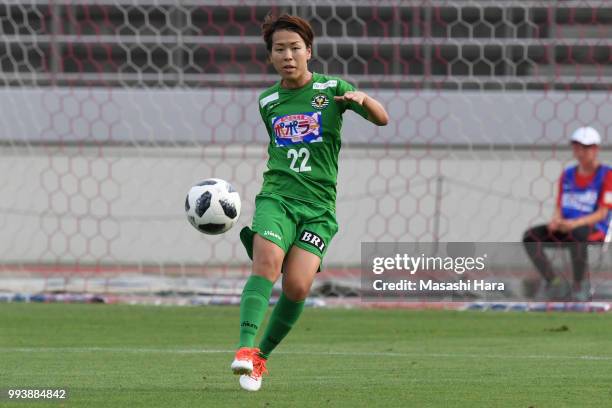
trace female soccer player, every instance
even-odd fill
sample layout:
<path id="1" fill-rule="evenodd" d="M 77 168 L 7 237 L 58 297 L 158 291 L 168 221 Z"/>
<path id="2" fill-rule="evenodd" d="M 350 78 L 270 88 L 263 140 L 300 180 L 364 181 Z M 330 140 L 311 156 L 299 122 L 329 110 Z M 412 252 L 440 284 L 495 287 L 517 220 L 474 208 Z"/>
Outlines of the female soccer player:
<path id="1" fill-rule="evenodd" d="M 252 229 L 245 227 L 239 235 L 253 263 L 252 272 L 243 289 L 240 307 L 240 333 L 239 348 L 231 365 L 232 372 L 240 375 L 240 386 L 246 390 L 255 391 L 260 389 L 266 362 L 272 351 L 290 331 L 303 310 L 304 303 L 328 246 L 338 228 L 335 216 L 336 184 L 341 137 L 342 115 L 348 108 L 377 125 L 384 126 L 388 121 L 388 114 L 380 103 L 343 80 L 308 71 L 308 62 L 312 56 L 313 32 L 308 22 L 296 16 L 284 15 L 278 17 L 268 16 L 261 27 L 270 62 L 280 76 L 280 81 L 263 92 L 259 98 L 259 110 L 270 138 L 268 149 L 269 157 L 261 191 L 256 198 Z M 254 347 L 255 337 L 266 313 L 273 285 L 283 272 L 282 293 L 274 309 L 258 348 Z"/>

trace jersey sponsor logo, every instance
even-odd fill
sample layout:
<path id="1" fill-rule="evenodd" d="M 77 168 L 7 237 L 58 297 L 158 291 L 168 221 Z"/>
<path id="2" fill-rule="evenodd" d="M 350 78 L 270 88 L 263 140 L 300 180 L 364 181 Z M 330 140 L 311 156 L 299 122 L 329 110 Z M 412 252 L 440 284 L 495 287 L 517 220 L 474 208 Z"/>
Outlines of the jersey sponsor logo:
<path id="1" fill-rule="evenodd" d="M 313 232 L 312 231 L 304 230 L 300 236 L 299 240 L 312 246 L 316 247 L 322 254 L 326 244 L 321 237 Z"/>
<path id="2" fill-rule="evenodd" d="M 592 212 L 596 204 L 598 195 L 596 191 L 590 190 L 582 192 L 563 192 L 562 198 L 562 202 L 561 206 L 566 209 L 574 209 L 583 212 Z"/>
<path id="3" fill-rule="evenodd" d="M 322 142 L 322 119 L 321 112 L 306 112 L 308 113 L 292 114 L 272 118 L 272 127 L 276 142 L 276 146 L 287 146 L 302 143 Z"/>
<path id="4" fill-rule="evenodd" d="M 322 110 L 326 108 L 329 104 L 329 99 L 325 94 L 319 93 L 312 98 L 311 102 L 311 106 L 316 109 L 318 110 Z"/>
<path id="5" fill-rule="evenodd" d="M 612 192 L 606 192 L 604 195 L 604 203 L 608 205 L 612 205 Z"/>
<path id="6" fill-rule="evenodd" d="M 313 83 L 313 85 L 312 89 L 319 90 L 321 90 L 337 86 L 337 80 L 328 80 L 327 82 L 321 83 Z"/>
<path id="7" fill-rule="evenodd" d="M 277 92 L 274 93 L 269 95 L 265 97 L 260 100 L 260 107 L 263 108 L 269 103 L 271 102 L 279 99 L 279 93 Z"/>

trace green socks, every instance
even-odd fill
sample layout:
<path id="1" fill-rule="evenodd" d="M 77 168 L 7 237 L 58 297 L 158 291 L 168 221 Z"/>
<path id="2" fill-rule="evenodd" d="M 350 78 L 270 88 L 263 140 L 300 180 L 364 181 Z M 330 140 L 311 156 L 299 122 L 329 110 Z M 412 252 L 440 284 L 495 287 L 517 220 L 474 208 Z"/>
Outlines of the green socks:
<path id="1" fill-rule="evenodd" d="M 254 347 L 254 343 L 257 332 L 266 314 L 272 289 L 273 283 L 260 276 L 252 275 L 247 281 L 243 289 L 240 306 L 240 340 L 239 347 Z M 304 305 L 304 301 L 296 302 L 290 300 L 282 293 L 271 315 L 265 332 L 260 344 L 260 355 L 267 359 L 274 349 L 290 331 L 302 312 Z"/>
<path id="2" fill-rule="evenodd" d="M 255 336 L 265 316 L 269 303 L 269 299 L 272 291 L 273 283 L 265 278 L 257 275 L 251 275 L 244 286 L 241 298 L 240 309 L 240 338 L 239 347 L 254 347 Z"/>
<path id="3" fill-rule="evenodd" d="M 267 359 L 270 354 L 289 332 L 299 317 L 304 307 L 304 301 L 294 302 L 289 299 L 282 293 L 273 311 L 264 335 L 260 343 L 260 355 Z"/>

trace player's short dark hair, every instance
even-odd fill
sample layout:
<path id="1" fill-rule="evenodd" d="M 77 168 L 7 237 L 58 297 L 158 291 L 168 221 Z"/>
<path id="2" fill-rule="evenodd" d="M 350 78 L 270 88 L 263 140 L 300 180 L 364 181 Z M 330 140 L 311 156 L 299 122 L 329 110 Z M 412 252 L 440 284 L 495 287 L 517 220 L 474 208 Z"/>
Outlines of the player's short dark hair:
<path id="1" fill-rule="evenodd" d="M 274 32 L 281 30 L 286 30 L 295 32 L 301 37 L 308 48 L 312 47 L 314 36 L 313 30 L 309 22 L 297 16 L 286 14 L 277 17 L 269 14 L 265 18 L 262 27 L 262 33 L 268 52 L 271 52 L 272 46 L 272 39 Z"/>

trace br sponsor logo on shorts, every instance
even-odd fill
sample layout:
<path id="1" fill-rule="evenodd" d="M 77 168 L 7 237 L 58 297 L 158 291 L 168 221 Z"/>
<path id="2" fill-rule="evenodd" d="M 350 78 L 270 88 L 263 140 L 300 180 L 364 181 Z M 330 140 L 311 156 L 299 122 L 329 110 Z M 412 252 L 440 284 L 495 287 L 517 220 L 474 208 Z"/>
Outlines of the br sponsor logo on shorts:
<path id="1" fill-rule="evenodd" d="M 326 244 L 321 237 L 311 231 L 305 230 L 300 235 L 299 241 L 306 243 L 318 249 L 322 254 Z"/>
<path id="2" fill-rule="evenodd" d="M 288 146 L 301 143 L 307 143 L 322 142 L 322 121 L 321 112 L 306 112 L 308 113 L 291 114 L 272 118 L 272 128 L 275 136 L 276 146 Z"/>

